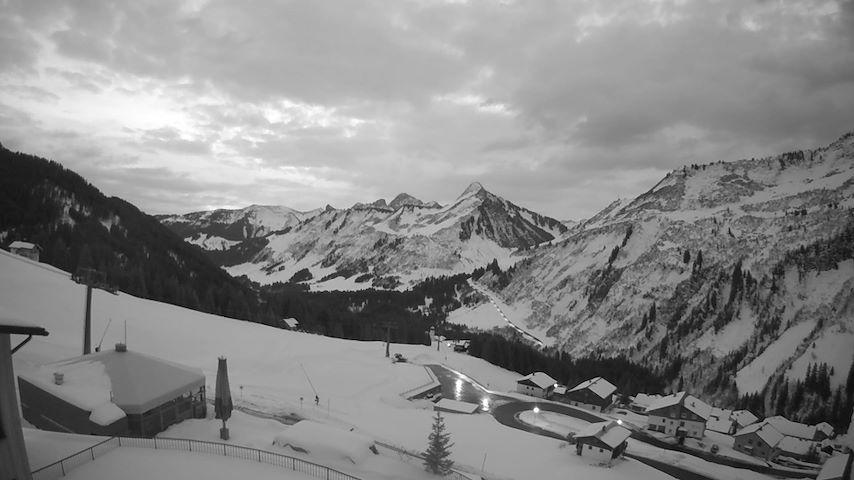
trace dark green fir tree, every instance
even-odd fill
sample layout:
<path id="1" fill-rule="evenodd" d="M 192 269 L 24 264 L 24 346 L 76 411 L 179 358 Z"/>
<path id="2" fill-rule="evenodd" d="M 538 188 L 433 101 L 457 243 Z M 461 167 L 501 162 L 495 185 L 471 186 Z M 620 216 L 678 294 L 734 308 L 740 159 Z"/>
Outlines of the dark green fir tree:
<path id="1" fill-rule="evenodd" d="M 446 432 L 444 422 L 439 412 L 436 413 L 432 430 L 428 438 L 428 446 L 424 456 L 424 462 L 425 470 L 434 474 L 441 475 L 446 475 L 450 473 L 454 462 L 448 458 L 451 454 L 450 449 L 453 445 L 450 441 L 450 434 Z"/>

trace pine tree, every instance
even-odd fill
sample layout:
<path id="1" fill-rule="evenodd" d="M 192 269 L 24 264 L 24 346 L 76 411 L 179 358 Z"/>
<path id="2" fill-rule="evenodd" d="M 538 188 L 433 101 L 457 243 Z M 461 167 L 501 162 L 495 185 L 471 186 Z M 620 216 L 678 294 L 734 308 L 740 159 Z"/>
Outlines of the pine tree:
<path id="1" fill-rule="evenodd" d="M 445 431 L 445 426 L 441 415 L 437 410 L 433 425 L 432 431 L 428 437 L 428 446 L 424 456 L 424 462 L 425 470 L 431 473 L 445 476 L 450 473 L 454 462 L 448 458 L 451 454 L 450 449 L 453 445 L 450 441 L 450 434 Z"/>

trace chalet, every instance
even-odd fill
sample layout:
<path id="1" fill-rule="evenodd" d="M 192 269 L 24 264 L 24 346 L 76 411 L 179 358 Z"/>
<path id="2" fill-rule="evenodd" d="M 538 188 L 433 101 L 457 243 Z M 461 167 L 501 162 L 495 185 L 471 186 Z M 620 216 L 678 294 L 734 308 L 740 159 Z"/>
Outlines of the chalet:
<path id="1" fill-rule="evenodd" d="M 789 420 L 781 416 L 772 416 L 765 420 L 781 433 L 786 436 L 790 436 L 807 440 L 813 440 L 816 438 L 817 430 L 816 426 L 812 426 Z"/>
<path id="2" fill-rule="evenodd" d="M 833 427 L 829 423 L 825 422 L 821 422 L 815 426 L 816 428 L 816 433 L 813 440 L 820 441 L 827 439 L 833 438 L 835 435 L 835 431 Z"/>
<path id="3" fill-rule="evenodd" d="M 633 397 L 629 397 L 629 409 L 635 412 L 640 413 L 644 413 L 651 404 L 655 401 L 663 397 L 660 395 L 654 394 L 650 395 L 643 393 L 639 393 Z"/>
<path id="4" fill-rule="evenodd" d="M 652 402 L 647 409 L 648 421 L 648 429 L 674 436 L 681 439 L 685 437 L 700 438 L 704 437 L 705 427 L 711 411 L 711 407 L 697 398 L 683 391 L 678 393 L 662 397 Z"/>
<path id="5" fill-rule="evenodd" d="M 560 399 L 571 405 L 594 411 L 602 411 L 613 403 L 613 397 L 616 390 L 615 386 L 601 377 L 596 377 L 579 384 L 573 388 L 560 395 Z"/>
<path id="6" fill-rule="evenodd" d="M 768 460 L 775 458 L 777 454 L 777 446 L 785 436 L 767 422 L 762 422 L 750 425 L 740 430 L 734 434 L 734 441 L 733 445 L 734 449 L 750 455 L 756 457 Z"/>
<path id="7" fill-rule="evenodd" d="M 627 440 L 631 434 L 631 431 L 612 420 L 604 422 L 594 423 L 589 425 L 578 432 L 574 436 L 576 443 L 576 451 L 577 455 L 589 454 L 596 458 L 608 461 L 618 457 L 626 448 Z"/>
<path id="8" fill-rule="evenodd" d="M 19 241 L 14 241 L 9 246 L 10 252 L 30 259 L 37 262 L 39 261 L 41 248 L 37 245 L 29 242 Z"/>
<path id="9" fill-rule="evenodd" d="M 737 431 L 755 423 L 759 420 L 757 416 L 748 410 L 737 410 L 732 412 L 731 418 L 735 425 Z"/>
<path id="10" fill-rule="evenodd" d="M 44 328 L 28 324 L 16 319 L 0 316 L 0 479 L 11 479 L 28 480 L 32 479 L 26 448 L 23 436 L 19 410 L 17 391 L 15 387 L 12 358 L 12 354 L 17 351 L 35 335 L 42 336 L 48 335 Z M 11 335 L 27 335 L 26 339 L 17 343 L 13 349 Z"/>
<path id="11" fill-rule="evenodd" d="M 733 412 L 731 410 L 712 407 L 709 417 L 706 423 L 706 429 L 713 431 L 730 435 L 734 434 L 738 429 L 736 423 L 732 417 Z"/>
<path id="12" fill-rule="evenodd" d="M 784 436 L 776 446 L 777 452 L 777 456 L 783 456 L 795 459 L 801 461 L 808 461 L 815 452 L 816 450 L 816 444 L 812 441 L 790 436 Z"/>
<path id="13" fill-rule="evenodd" d="M 815 480 L 852 480 L 852 458 L 854 458 L 854 454 L 848 453 L 834 456 L 829 458 L 824 464 Z"/>
<path id="14" fill-rule="evenodd" d="M 189 418 L 204 418 L 206 413 L 205 378 L 202 371 L 129 350 L 122 344 L 117 344 L 115 350 L 104 351 L 42 366 L 18 377 L 24 419 L 40 429 L 87 434 L 152 436 L 164 430 L 169 426 Z"/>
<path id="15" fill-rule="evenodd" d="M 557 385 L 555 380 L 548 375 L 542 372 L 534 372 L 518 380 L 517 381 L 517 392 L 542 398 L 546 398 L 551 395 L 552 391 Z"/>

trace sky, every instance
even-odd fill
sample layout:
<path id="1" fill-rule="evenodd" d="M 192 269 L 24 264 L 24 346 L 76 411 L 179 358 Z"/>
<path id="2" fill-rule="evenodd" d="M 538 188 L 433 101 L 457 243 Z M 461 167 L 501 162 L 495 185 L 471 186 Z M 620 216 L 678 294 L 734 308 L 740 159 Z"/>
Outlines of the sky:
<path id="1" fill-rule="evenodd" d="M 329 204 L 339 209 L 405 192 L 425 201 L 450 202 L 474 181 L 510 201 L 561 220 L 588 218 L 617 198 L 633 197 L 649 189 L 669 171 L 687 164 L 756 157 L 826 145 L 854 128 L 854 1 L 748 1 L 610 0 L 606 1 L 324 0 L 186 1 L 0 0 L 0 142 L 7 148 L 50 158 L 77 172 L 107 194 L 123 197 L 151 215 L 266 204 L 309 210 Z"/>

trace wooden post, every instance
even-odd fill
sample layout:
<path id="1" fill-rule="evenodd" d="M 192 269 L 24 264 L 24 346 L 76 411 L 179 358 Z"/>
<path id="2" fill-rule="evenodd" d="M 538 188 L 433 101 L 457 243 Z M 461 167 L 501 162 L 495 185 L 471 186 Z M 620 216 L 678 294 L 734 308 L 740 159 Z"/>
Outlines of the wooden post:
<path id="1" fill-rule="evenodd" d="M 84 332 L 83 354 L 86 355 L 91 353 L 91 314 L 92 292 L 92 286 L 88 284 L 86 286 L 86 302 L 85 309 Z"/>
<path id="2" fill-rule="evenodd" d="M 0 426 L 4 434 L 0 439 L 0 478 L 12 478 L 22 480 L 28 480 L 32 478 L 27 454 L 21 427 L 11 354 L 11 347 L 10 334 L 0 334 Z"/>

